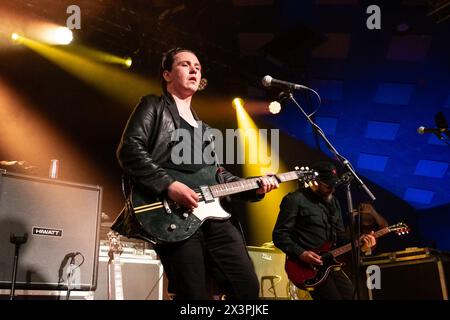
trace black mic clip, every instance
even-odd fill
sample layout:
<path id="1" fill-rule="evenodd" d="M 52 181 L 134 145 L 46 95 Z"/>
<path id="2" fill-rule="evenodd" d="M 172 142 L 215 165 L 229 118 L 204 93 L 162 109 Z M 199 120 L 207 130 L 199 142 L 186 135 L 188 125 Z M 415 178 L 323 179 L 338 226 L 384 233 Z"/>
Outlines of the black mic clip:
<path id="1" fill-rule="evenodd" d="M 347 172 L 347 173 L 342 174 L 338 181 L 336 182 L 335 186 L 345 185 L 350 183 L 354 178 L 354 176 L 351 172 Z"/>

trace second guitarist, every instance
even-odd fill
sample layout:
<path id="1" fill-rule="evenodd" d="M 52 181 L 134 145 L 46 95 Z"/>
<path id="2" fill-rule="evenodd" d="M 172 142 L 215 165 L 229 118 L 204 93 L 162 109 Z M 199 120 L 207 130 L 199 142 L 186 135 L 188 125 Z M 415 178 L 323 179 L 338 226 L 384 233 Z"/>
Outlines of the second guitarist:
<path id="1" fill-rule="evenodd" d="M 239 180 L 241 179 L 222 169 L 218 169 L 213 162 L 205 160 L 209 140 L 204 138 L 205 127 L 191 108 L 192 97 L 199 88 L 202 77 L 202 67 L 196 55 L 192 51 L 181 48 L 174 48 L 165 53 L 162 60 L 160 74 L 164 94 L 162 96 L 150 95 L 143 97 L 132 113 L 125 128 L 117 153 L 120 166 L 135 188 L 148 197 L 164 197 L 184 208 L 191 209 L 197 208 L 201 194 L 195 191 L 195 187 Z M 209 220 L 189 239 L 173 243 L 158 243 L 154 247 L 160 258 L 169 281 L 169 287 L 176 299 L 203 300 L 213 298 L 207 287 L 207 273 L 215 275 L 226 281 L 227 293 L 236 299 L 257 299 L 259 291 L 259 284 L 242 235 L 238 227 L 229 220 Z M 129 237 L 143 237 L 135 216 L 125 209 L 111 227 L 119 233 Z M 276 180 L 262 177 L 259 184 L 260 188 L 243 195 L 248 200 L 261 200 L 265 193 L 278 186 Z M 184 148 L 182 155 L 178 147 L 181 142 L 186 146 L 192 141 L 191 148 Z M 169 227 L 174 230 L 178 227 L 174 224 Z M 210 110 L 219 115 L 218 111 Z M 154 213 L 164 215 L 164 212 Z"/>
<path id="2" fill-rule="evenodd" d="M 333 194 L 335 190 L 335 185 L 339 180 L 335 165 L 329 162 L 318 162 L 311 167 L 319 173 L 317 185 L 308 189 L 299 189 L 285 196 L 281 202 L 279 215 L 273 231 L 273 243 L 291 259 L 297 259 L 302 263 L 313 268 L 323 264 L 322 258 L 316 251 L 327 243 L 331 243 L 332 247 L 339 246 L 350 241 L 344 228 L 340 206 L 338 201 Z M 312 298 L 316 300 L 349 300 L 353 298 L 354 289 L 350 280 L 342 270 L 332 271 L 325 281 L 316 287 L 311 293 Z M 362 237 L 362 250 L 366 251 L 376 243 L 375 237 L 369 233 Z"/>

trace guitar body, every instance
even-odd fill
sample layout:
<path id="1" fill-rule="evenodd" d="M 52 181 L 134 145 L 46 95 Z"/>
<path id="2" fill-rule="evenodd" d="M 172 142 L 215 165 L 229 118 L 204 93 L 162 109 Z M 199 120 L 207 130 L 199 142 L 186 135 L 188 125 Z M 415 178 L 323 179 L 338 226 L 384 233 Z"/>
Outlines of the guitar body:
<path id="1" fill-rule="evenodd" d="M 209 201 L 200 201 L 197 208 L 193 210 L 188 210 L 170 201 L 163 199 L 162 201 L 154 202 L 144 197 L 141 193 L 134 191 L 132 194 L 132 202 L 135 215 L 143 230 L 150 236 L 149 238 L 158 243 L 172 243 L 182 241 L 187 239 L 193 235 L 207 219 L 224 220 L 229 218 L 230 214 L 223 209 L 220 203 L 220 199 L 216 198 Z"/>
<path id="2" fill-rule="evenodd" d="M 297 258 L 287 257 L 285 264 L 285 269 L 289 279 L 299 288 L 306 289 L 311 289 L 323 283 L 330 273 L 334 268 L 341 267 L 343 263 L 338 262 L 332 255 L 328 253 L 331 247 L 330 243 L 326 242 L 319 250 L 311 250 L 322 256 L 323 266 L 314 266 L 303 261 Z"/>

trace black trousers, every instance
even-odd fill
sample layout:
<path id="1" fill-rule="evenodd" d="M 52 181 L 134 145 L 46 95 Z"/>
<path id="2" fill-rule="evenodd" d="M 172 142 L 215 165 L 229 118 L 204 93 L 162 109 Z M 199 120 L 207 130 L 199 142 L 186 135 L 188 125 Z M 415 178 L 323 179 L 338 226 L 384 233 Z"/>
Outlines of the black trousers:
<path id="1" fill-rule="evenodd" d="M 345 273 L 341 270 L 337 271 L 331 271 L 325 282 L 321 284 L 315 288 L 310 293 L 314 301 L 315 300 L 353 300 L 354 293 L 354 289 L 353 285 L 351 281 Z"/>
<path id="2" fill-rule="evenodd" d="M 185 241 L 173 244 L 156 245 L 155 250 L 158 254 L 164 267 L 169 283 L 169 292 L 174 293 L 177 300 L 202 300 L 211 299 L 217 292 L 213 290 L 225 291 L 227 299 L 258 299 L 259 283 L 242 236 L 238 229 L 230 220 L 224 221 L 207 220 L 202 226 L 197 233 Z"/>

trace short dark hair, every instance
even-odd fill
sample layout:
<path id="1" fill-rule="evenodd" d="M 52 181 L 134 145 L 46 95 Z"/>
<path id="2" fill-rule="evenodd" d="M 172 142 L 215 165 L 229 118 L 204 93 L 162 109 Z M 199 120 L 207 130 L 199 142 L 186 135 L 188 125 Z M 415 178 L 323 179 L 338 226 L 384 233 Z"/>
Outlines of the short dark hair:
<path id="1" fill-rule="evenodd" d="M 174 47 L 163 54 L 161 64 L 160 71 L 160 75 L 162 88 L 165 93 L 167 92 L 167 83 L 164 78 L 163 76 L 163 72 L 167 70 L 167 71 L 171 71 L 172 69 L 173 64 L 175 55 L 176 55 L 181 52 L 189 52 L 195 55 L 197 54 L 191 50 L 186 48 L 180 47 Z"/>

